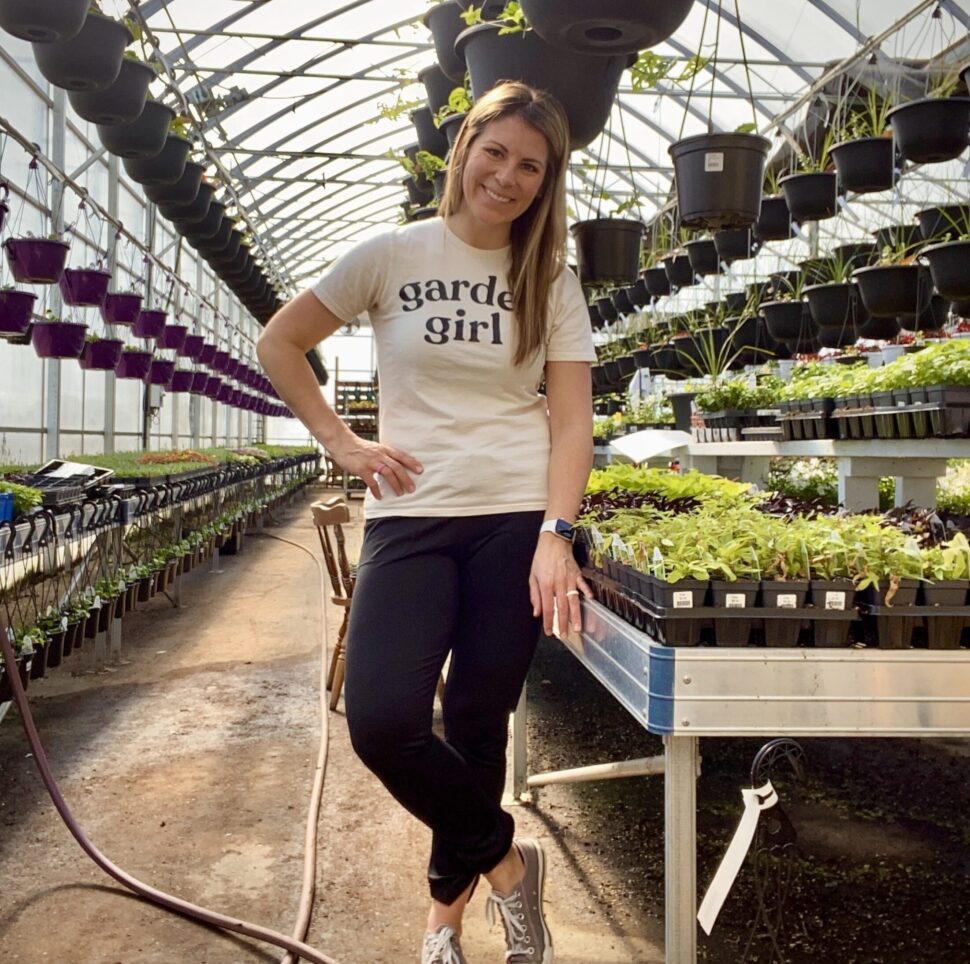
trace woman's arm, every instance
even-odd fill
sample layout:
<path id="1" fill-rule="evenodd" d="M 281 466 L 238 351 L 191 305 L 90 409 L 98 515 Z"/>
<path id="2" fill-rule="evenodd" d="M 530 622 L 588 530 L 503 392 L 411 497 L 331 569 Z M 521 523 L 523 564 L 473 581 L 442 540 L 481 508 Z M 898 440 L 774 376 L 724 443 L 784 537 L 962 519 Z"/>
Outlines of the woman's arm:
<path id="1" fill-rule="evenodd" d="M 417 460 L 400 450 L 358 437 L 339 417 L 325 400 L 305 356 L 306 352 L 339 329 L 343 323 L 311 291 L 304 291 L 278 311 L 264 329 L 257 344 L 257 355 L 262 366 L 283 400 L 343 469 L 362 478 L 376 499 L 381 499 L 377 468 L 383 465 L 380 475 L 397 495 L 415 490 L 408 470 L 421 474 L 423 470 Z"/>
<path id="2" fill-rule="evenodd" d="M 592 411 L 590 366 L 588 362 L 548 362 L 545 370 L 546 391 L 550 422 L 551 446 L 546 518 L 561 518 L 574 521 L 585 490 L 592 465 Z M 581 627 L 581 614 L 577 589 L 591 599 L 592 592 L 581 575 L 570 543 L 552 533 L 540 533 L 530 576 L 530 592 L 534 615 L 542 615 L 544 631 L 549 634 L 552 629 L 554 603 L 562 619 L 568 611 L 570 624 L 578 631 Z"/>

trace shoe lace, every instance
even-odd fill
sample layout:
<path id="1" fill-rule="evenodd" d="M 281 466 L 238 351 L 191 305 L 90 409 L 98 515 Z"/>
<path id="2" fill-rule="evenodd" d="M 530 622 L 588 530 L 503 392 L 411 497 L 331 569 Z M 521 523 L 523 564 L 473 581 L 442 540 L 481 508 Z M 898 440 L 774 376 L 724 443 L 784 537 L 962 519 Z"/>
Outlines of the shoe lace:
<path id="1" fill-rule="evenodd" d="M 507 956 L 518 953 L 528 953 L 529 950 L 525 941 L 526 935 L 526 928 L 525 915 L 520 912 L 523 905 L 521 894 L 516 892 L 503 898 L 493 892 L 489 897 L 486 906 L 486 919 L 489 926 L 493 926 L 497 915 L 499 916 L 506 936 L 507 950 Z"/>
<path id="2" fill-rule="evenodd" d="M 453 930 L 448 927 L 441 927 L 435 932 L 426 934 L 425 938 L 424 957 L 426 964 L 463 964 L 455 946 L 454 940 L 456 936 Z"/>

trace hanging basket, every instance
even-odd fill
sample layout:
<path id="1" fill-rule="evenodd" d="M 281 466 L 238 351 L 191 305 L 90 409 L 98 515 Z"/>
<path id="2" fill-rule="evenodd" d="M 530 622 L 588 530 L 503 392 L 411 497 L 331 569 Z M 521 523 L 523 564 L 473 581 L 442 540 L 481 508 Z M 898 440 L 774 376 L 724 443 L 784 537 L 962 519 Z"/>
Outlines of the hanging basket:
<path id="1" fill-rule="evenodd" d="M 145 376 L 145 384 L 161 386 L 167 388 L 174 377 L 176 361 L 172 360 L 153 359 L 150 364 L 149 369 Z"/>
<path id="2" fill-rule="evenodd" d="M 422 22 L 431 33 L 435 49 L 437 62 L 442 72 L 457 86 L 463 85 L 465 67 L 455 52 L 455 42 L 458 36 L 467 26 L 461 16 L 461 7 L 453 0 L 441 2 L 432 7 L 424 16 Z"/>
<path id="3" fill-rule="evenodd" d="M 761 242 L 776 240 L 789 240 L 793 235 L 791 214 L 784 195 L 777 196 L 763 196 L 759 215 L 752 228 L 754 236 Z"/>
<path id="4" fill-rule="evenodd" d="M 35 352 L 39 357 L 53 359 L 79 358 L 84 348 L 87 325 L 69 322 L 56 322 L 42 321 L 33 324 L 31 339 Z"/>
<path id="5" fill-rule="evenodd" d="M 178 351 L 184 343 L 188 333 L 188 326 L 180 325 L 170 325 L 166 324 L 162 332 L 156 339 L 156 346 L 160 349 L 164 349 Z"/>
<path id="6" fill-rule="evenodd" d="M 208 365 L 210 364 L 217 350 L 217 346 L 211 343 L 204 343 L 196 359 L 200 363 Z"/>
<path id="7" fill-rule="evenodd" d="M 767 139 L 753 134 L 731 133 L 710 133 L 690 137 L 673 143 L 668 150 L 674 164 L 679 218 L 682 225 L 691 228 L 719 230 L 752 225 L 759 217 L 765 162 L 770 143 Z"/>
<path id="8" fill-rule="evenodd" d="M 427 96 L 428 105 L 432 114 L 436 115 L 443 107 L 447 106 L 450 94 L 456 86 L 461 86 L 448 77 L 436 61 L 418 72 L 418 78 L 424 86 Z"/>
<path id="9" fill-rule="evenodd" d="M 204 216 L 200 219 L 190 223 L 181 221 L 174 222 L 177 231 L 191 242 L 202 242 L 213 237 L 221 227 L 226 208 L 224 204 L 215 200 L 211 200 Z"/>
<path id="10" fill-rule="evenodd" d="M 466 114 L 463 112 L 446 116 L 442 121 L 439 130 L 445 133 L 449 149 L 453 147 Z"/>
<path id="11" fill-rule="evenodd" d="M 206 259 L 211 266 L 217 270 L 221 267 L 234 265 L 240 268 L 248 253 L 242 246 L 243 233 L 233 226 L 230 231 L 228 240 L 220 251 L 207 254 Z"/>
<path id="12" fill-rule="evenodd" d="M 101 339 L 96 341 L 86 343 L 79 360 L 80 368 L 88 370 L 115 371 L 122 357 L 124 343 L 117 339 Z"/>
<path id="13" fill-rule="evenodd" d="M 779 180 L 793 220 L 799 223 L 822 220 L 834 217 L 838 210 L 837 197 L 837 175 L 833 172 L 815 172 L 789 175 Z"/>
<path id="14" fill-rule="evenodd" d="M 31 238 L 10 238 L 3 243 L 9 265 L 14 278 L 17 282 L 34 284 L 53 284 L 58 282 L 64 270 L 69 247 L 66 242 L 55 239 Z"/>
<path id="15" fill-rule="evenodd" d="M 65 268 L 58 282 L 64 303 L 73 306 L 100 306 L 104 301 L 111 278 L 110 272 L 97 269 L 79 269 Z"/>
<path id="16" fill-rule="evenodd" d="M 968 126 L 970 122 L 970 96 L 941 98 L 925 98 L 898 106 L 889 111 L 888 117 L 893 129 L 897 146 L 903 157 L 915 163 L 932 163 L 953 160 L 963 153 L 968 143 Z"/>
<path id="17" fill-rule="evenodd" d="M 653 47 L 667 39 L 681 26 L 691 9 L 694 0 L 668 0 L 649 2 L 642 0 L 598 0 L 594 3 L 584 0 L 522 0 L 521 7 L 529 23 L 548 44 L 576 52 L 598 54 L 628 54 Z"/>
<path id="18" fill-rule="evenodd" d="M 570 227 L 576 248 L 579 276 L 583 285 L 630 284 L 636 280 L 640 261 L 640 249 L 644 226 L 639 220 L 614 218 L 600 218 L 573 223 Z"/>
<path id="19" fill-rule="evenodd" d="M 34 59 L 42 75 L 55 86 L 68 90 L 83 91 L 103 90 L 115 82 L 119 75 L 125 47 L 132 42 L 133 36 L 125 25 L 111 18 L 89 10 L 81 29 L 73 38 L 64 41 L 32 44 Z"/>
<path id="20" fill-rule="evenodd" d="M 187 334 L 181 346 L 176 351 L 179 356 L 197 360 L 204 346 L 204 336 L 201 335 Z"/>
<path id="21" fill-rule="evenodd" d="M 959 301 L 970 298 L 970 240 L 962 240 L 934 244 L 922 249 L 921 254 L 927 261 L 935 288 L 944 298 Z"/>
<path id="22" fill-rule="evenodd" d="M 134 292 L 107 292 L 101 307 L 101 314 L 104 321 L 109 324 L 132 324 L 136 319 L 141 308 L 142 296 Z"/>
<path id="23" fill-rule="evenodd" d="M 0 0 L 0 27 L 9 33 L 23 40 L 35 43 L 46 43 L 65 42 L 77 36 L 84 24 L 89 6 L 89 0 Z"/>
<path id="24" fill-rule="evenodd" d="M 137 338 L 156 339 L 164 332 L 167 316 L 165 311 L 157 309 L 141 309 L 134 322 L 132 332 Z"/>
<path id="25" fill-rule="evenodd" d="M 821 347 L 833 349 L 847 347 L 853 345 L 857 339 L 856 331 L 849 323 L 839 327 L 820 329 L 817 333 L 817 339 Z"/>
<path id="26" fill-rule="evenodd" d="M 804 287 L 804 292 L 812 318 L 822 333 L 828 330 L 841 330 L 847 325 L 851 326 L 852 316 L 852 285 L 848 283 L 827 283 Z"/>
<path id="27" fill-rule="evenodd" d="M 200 395 L 204 395 L 209 376 L 207 372 L 201 371 L 195 371 L 193 375 L 191 386 L 189 390 L 192 394 Z"/>
<path id="28" fill-rule="evenodd" d="M 31 324 L 33 304 L 37 296 L 30 292 L 7 289 L 0 291 L 0 335 L 24 335 L 28 330 Z"/>
<path id="29" fill-rule="evenodd" d="M 761 246 L 761 242 L 754 236 L 753 229 L 749 227 L 723 230 L 715 232 L 713 239 L 719 261 L 729 265 L 736 261 L 750 259 L 756 255 Z"/>
<path id="30" fill-rule="evenodd" d="M 772 340 L 790 343 L 803 342 L 815 336 L 816 330 L 807 303 L 797 301 L 766 301 L 760 306 L 766 322 L 767 331 Z"/>
<path id="31" fill-rule="evenodd" d="M 124 350 L 115 371 L 116 377 L 121 378 L 143 380 L 148 373 L 153 359 L 152 351 L 134 350 Z"/>
<path id="32" fill-rule="evenodd" d="M 165 145 L 171 122 L 175 114 L 173 109 L 157 101 L 148 99 L 137 119 L 128 124 L 114 125 L 98 125 L 97 130 L 99 139 L 104 147 L 111 153 L 125 159 L 141 159 L 154 157 L 159 154 Z"/>
<path id="33" fill-rule="evenodd" d="M 158 205 L 158 209 L 162 216 L 173 222 L 176 229 L 183 233 L 206 219 L 210 207 L 214 200 L 215 188 L 207 182 L 202 182 L 194 200 L 187 204 L 172 204 L 162 203 Z"/>
<path id="34" fill-rule="evenodd" d="M 133 180 L 143 185 L 166 185 L 176 183 L 183 175 L 192 143 L 187 139 L 175 134 L 169 133 L 161 150 L 155 157 L 145 158 L 124 158 L 123 163 L 128 176 Z"/>
<path id="35" fill-rule="evenodd" d="M 217 376 L 208 376 L 204 392 L 205 396 L 211 399 L 217 399 L 222 388 L 223 381 L 221 377 Z"/>
<path id="36" fill-rule="evenodd" d="M 645 269 L 642 273 L 643 280 L 648 291 L 654 298 L 661 297 L 670 294 L 671 284 L 665 268 L 661 265 Z"/>
<path id="37" fill-rule="evenodd" d="M 217 231 L 210 237 L 205 239 L 189 238 L 190 243 L 205 257 L 215 254 L 218 255 L 225 251 L 230 241 L 235 222 L 233 218 L 224 215 Z"/>
<path id="38" fill-rule="evenodd" d="M 223 374 L 227 373 L 231 357 L 229 352 L 224 350 L 216 350 L 210 364 L 210 370 Z"/>
<path id="39" fill-rule="evenodd" d="M 926 308 L 913 318 L 899 318 L 900 327 L 909 331 L 934 332 L 942 330 L 946 325 L 951 302 L 939 294 L 933 294 Z"/>
<path id="40" fill-rule="evenodd" d="M 187 161 L 181 176 L 175 183 L 165 184 L 145 184 L 145 196 L 151 201 L 159 205 L 168 204 L 184 207 L 193 203 L 198 195 L 205 169 L 204 165 L 191 161 Z"/>
<path id="41" fill-rule="evenodd" d="M 449 145 L 445 134 L 435 125 L 433 117 L 428 107 L 420 107 L 410 114 L 411 121 L 415 129 L 418 141 L 419 149 L 441 158 L 446 156 Z"/>
<path id="42" fill-rule="evenodd" d="M 117 79 L 103 90 L 93 91 L 69 90 L 68 98 L 74 111 L 83 119 L 100 125 L 120 125 L 132 123 L 138 119 L 145 107 L 150 82 L 156 78 L 155 70 L 144 62 L 124 57 Z"/>
<path id="43" fill-rule="evenodd" d="M 695 276 L 703 277 L 720 273 L 720 263 L 716 246 L 713 239 L 695 239 L 684 244 L 692 270 Z"/>
<path id="44" fill-rule="evenodd" d="M 834 144 L 830 153 L 843 189 L 859 194 L 888 190 L 893 187 L 899 172 L 896 166 L 895 148 L 892 137 L 867 137 Z"/>
<path id="45" fill-rule="evenodd" d="M 922 235 L 918 224 L 895 224 L 885 226 L 872 232 L 875 239 L 877 256 L 881 255 L 884 248 L 903 248 L 910 254 L 922 245 Z"/>
<path id="46" fill-rule="evenodd" d="M 480 23 L 462 32 L 456 42 L 456 52 L 464 61 L 470 76 L 472 92 L 475 100 L 501 80 L 520 80 L 537 88 L 547 90 L 559 100 L 567 115 L 570 131 L 570 146 L 573 150 L 587 146 L 603 129 L 609 117 L 623 70 L 633 61 L 625 55 L 606 56 L 575 53 L 550 46 L 533 30 L 510 35 L 500 35 L 501 26 L 491 23 Z"/>
<path id="47" fill-rule="evenodd" d="M 670 287 L 683 288 L 694 284 L 696 280 L 688 254 L 680 254 L 666 257 L 661 259 Z"/>
<path id="48" fill-rule="evenodd" d="M 914 318 L 929 306 L 932 286 L 928 271 L 915 264 L 891 264 L 860 268 L 853 271 L 852 277 L 858 284 L 863 303 L 871 315 L 878 317 Z"/>
<path id="49" fill-rule="evenodd" d="M 846 243 L 833 247 L 830 252 L 831 256 L 853 267 L 860 267 L 868 265 L 878 258 L 879 253 L 874 242 L 855 241 Z"/>
<path id="50" fill-rule="evenodd" d="M 195 373 L 189 370 L 176 370 L 173 374 L 172 378 L 168 386 L 168 391 L 174 394 L 191 392 L 195 376 Z"/>
<path id="51" fill-rule="evenodd" d="M 898 318 L 890 316 L 871 316 L 857 328 L 859 337 L 872 340 L 888 340 L 896 337 L 901 329 Z"/>
<path id="52" fill-rule="evenodd" d="M 916 215 L 921 237 L 926 241 L 942 241 L 954 239 L 970 231 L 970 205 L 964 204 L 953 204 L 933 207 L 919 211 Z"/>

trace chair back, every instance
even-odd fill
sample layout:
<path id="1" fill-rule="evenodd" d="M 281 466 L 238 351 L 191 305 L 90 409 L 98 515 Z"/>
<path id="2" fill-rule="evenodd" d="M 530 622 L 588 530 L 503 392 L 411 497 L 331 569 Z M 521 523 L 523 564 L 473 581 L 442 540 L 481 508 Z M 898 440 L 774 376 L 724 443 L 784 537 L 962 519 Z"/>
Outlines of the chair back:
<path id="1" fill-rule="evenodd" d="M 351 598 L 355 581 L 347 555 L 345 538 L 342 526 L 350 522 L 350 513 L 347 505 L 340 496 L 336 496 L 324 501 L 315 502 L 311 506 L 312 517 L 317 530 L 335 600 Z"/>

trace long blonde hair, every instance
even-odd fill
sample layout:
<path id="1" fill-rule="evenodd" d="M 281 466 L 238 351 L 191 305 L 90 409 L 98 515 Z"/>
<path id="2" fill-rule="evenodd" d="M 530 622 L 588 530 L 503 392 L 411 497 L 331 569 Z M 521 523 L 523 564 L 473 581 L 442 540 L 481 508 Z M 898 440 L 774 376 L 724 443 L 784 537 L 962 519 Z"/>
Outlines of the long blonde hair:
<path id="1" fill-rule="evenodd" d="M 513 361 L 518 366 L 539 351 L 546 339 L 551 285 L 565 267 L 566 223 L 565 178 L 569 149 L 569 128 L 564 110 L 552 95 L 518 81 L 505 81 L 495 86 L 478 99 L 465 118 L 449 156 L 447 182 L 438 210 L 439 215 L 446 217 L 460 210 L 464 201 L 462 186 L 463 169 L 471 146 L 489 123 L 510 116 L 518 116 L 545 137 L 549 152 L 543 184 L 532 205 L 511 224 L 511 266 L 509 279 L 516 320 L 516 348 Z"/>

